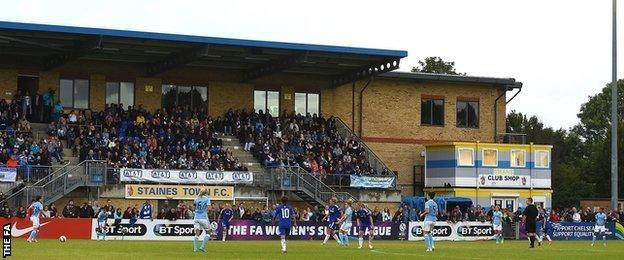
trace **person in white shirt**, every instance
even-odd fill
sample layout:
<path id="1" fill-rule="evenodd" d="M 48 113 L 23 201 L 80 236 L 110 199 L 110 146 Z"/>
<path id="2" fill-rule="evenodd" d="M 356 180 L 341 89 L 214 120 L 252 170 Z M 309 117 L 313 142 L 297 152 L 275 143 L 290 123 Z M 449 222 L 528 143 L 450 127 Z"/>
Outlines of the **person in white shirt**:
<path id="1" fill-rule="evenodd" d="M 573 222 L 581 222 L 581 215 L 580 215 L 575 207 L 572 208 L 573 213 L 572 220 L 573 218 Z"/>

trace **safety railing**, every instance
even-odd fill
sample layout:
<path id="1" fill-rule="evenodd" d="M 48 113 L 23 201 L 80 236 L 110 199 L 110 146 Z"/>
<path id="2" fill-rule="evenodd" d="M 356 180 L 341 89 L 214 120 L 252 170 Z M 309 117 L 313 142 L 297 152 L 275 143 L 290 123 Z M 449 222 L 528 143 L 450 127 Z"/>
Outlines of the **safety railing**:
<path id="1" fill-rule="evenodd" d="M 519 144 L 526 144 L 527 142 L 527 136 L 526 134 L 518 133 L 497 133 L 496 138 L 498 143 Z"/>
<path id="2" fill-rule="evenodd" d="M 367 158 L 368 162 L 375 172 L 377 176 L 378 175 L 394 176 L 395 180 L 392 187 L 396 187 L 396 176 L 395 172 L 391 171 L 389 167 L 381 160 L 371 148 L 367 146 L 365 142 L 359 137 L 338 117 L 331 117 L 329 120 L 333 123 L 340 136 L 347 141 L 353 138 L 363 147 L 366 153 Z"/>
<path id="3" fill-rule="evenodd" d="M 105 161 L 84 161 L 79 164 L 71 167 L 67 166 L 58 170 L 54 173 L 49 175 L 32 185 L 26 186 L 9 196 L 0 203 L 5 204 L 11 208 L 15 208 L 26 205 L 36 196 L 42 196 L 44 204 L 48 204 L 60 198 L 66 194 L 81 186 L 88 185 L 93 178 L 91 175 L 100 175 L 105 172 L 106 166 Z M 99 184 L 104 184 L 104 181 Z"/>
<path id="4" fill-rule="evenodd" d="M 320 204 L 326 205 L 330 198 L 335 197 L 341 201 L 345 201 L 349 199 L 355 200 L 355 198 L 346 192 L 338 192 L 327 185 L 317 176 L 298 166 L 290 166 L 288 167 L 275 167 L 269 168 L 269 173 L 273 181 L 268 180 L 274 188 L 278 188 L 284 190 L 299 190 L 304 192 Z"/>
<path id="5" fill-rule="evenodd" d="M 29 165 L 21 166 L 16 168 L 17 172 L 17 178 L 15 182 L 7 183 L 0 183 L 0 192 L 8 194 L 15 189 L 21 186 L 31 185 L 40 181 L 40 180 L 48 178 L 69 165 L 69 162 L 63 165 L 51 166 Z M 6 165 L 0 165 L 0 167 L 6 167 Z"/>

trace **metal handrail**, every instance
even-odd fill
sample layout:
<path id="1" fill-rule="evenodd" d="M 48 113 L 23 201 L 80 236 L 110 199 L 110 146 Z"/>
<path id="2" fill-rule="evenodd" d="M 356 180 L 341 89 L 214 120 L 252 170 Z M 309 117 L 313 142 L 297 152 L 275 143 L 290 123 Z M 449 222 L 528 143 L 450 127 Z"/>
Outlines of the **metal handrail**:
<path id="1" fill-rule="evenodd" d="M 84 167 L 87 163 L 92 162 L 105 162 L 103 161 L 89 160 L 85 160 L 67 170 L 69 163 L 68 163 L 53 173 L 52 173 L 45 178 L 43 178 L 37 182 L 31 185 L 26 186 L 19 190 L 13 193 L 0 202 L 0 204 L 7 202 L 15 197 L 19 195 L 24 195 L 21 193 L 24 193 L 31 189 L 43 188 L 46 184 L 51 183 L 59 179 L 59 178 L 64 177 L 71 171 L 80 167 Z M 60 171 L 64 171 L 60 174 L 55 173 Z"/>
<path id="2" fill-rule="evenodd" d="M 330 194 L 333 196 L 341 197 L 345 200 L 350 198 L 354 200 L 356 199 L 350 194 L 346 192 L 338 192 L 333 189 L 329 186 L 322 182 L 322 180 L 308 171 L 303 168 L 299 166 L 285 166 L 281 167 L 272 167 L 277 168 L 284 169 L 288 170 L 291 174 L 296 176 L 297 180 L 302 180 L 307 183 L 316 189 L 310 191 L 315 194 L 316 198 L 314 199 L 320 199 L 324 202 L 326 202 L 328 198 L 323 197 L 316 193 L 323 193 Z M 316 185 L 312 184 L 308 179 L 304 178 L 306 177 L 310 178 L 315 181 Z"/>
<path id="3" fill-rule="evenodd" d="M 351 130 L 339 117 L 332 117 L 328 120 L 333 120 L 336 124 L 336 128 L 341 136 L 346 139 L 351 138 L 355 138 L 359 143 L 363 147 L 370 157 L 372 157 L 374 162 L 376 166 L 380 166 L 381 171 L 378 170 L 378 174 L 381 174 L 384 170 L 390 175 L 395 177 L 395 182 L 393 183 L 393 187 L 396 187 L 397 180 L 395 172 L 391 171 L 389 167 L 380 158 L 366 143 Z M 369 163 L 372 166 L 371 160 L 369 158 Z"/>

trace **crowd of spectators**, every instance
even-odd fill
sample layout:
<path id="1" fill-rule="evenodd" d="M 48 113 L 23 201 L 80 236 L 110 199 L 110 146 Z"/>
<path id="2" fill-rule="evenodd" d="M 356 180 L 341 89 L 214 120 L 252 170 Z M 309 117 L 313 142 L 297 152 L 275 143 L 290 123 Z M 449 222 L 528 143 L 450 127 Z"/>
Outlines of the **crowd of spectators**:
<path id="1" fill-rule="evenodd" d="M 68 145 L 80 161 L 87 160 L 106 160 L 112 168 L 120 168 L 192 169 L 197 170 L 248 170 L 232 154 L 230 150 L 223 147 L 222 141 L 215 132 L 214 121 L 204 113 L 199 113 L 184 107 L 178 107 L 170 110 L 163 108 L 150 113 L 141 106 L 124 108 L 115 104 L 108 106 L 102 112 L 95 112 L 85 115 L 83 111 L 72 111 L 65 115 L 61 115 L 58 120 L 50 123 L 48 134 L 67 141 Z"/>
<path id="2" fill-rule="evenodd" d="M 364 148 L 360 142 L 353 137 L 349 139 L 345 139 L 340 136 L 333 120 L 328 120 L 319 115 L 288 114 L 285 110 L 282 116 L 276 117 L 262 111 L 248 113 L 244 110 L 239 112 L 230 110 L 225 114 L 224 119 L 220 125 L 224 132 L 233 131 L 238 137 L 245 150 L 249 151 L 267 167 L 299 166 L 311 172 L 322 175 L 333 174 L 380 175 L 389 175 L 388 171 L 379 172 L 371 166 Z"/>

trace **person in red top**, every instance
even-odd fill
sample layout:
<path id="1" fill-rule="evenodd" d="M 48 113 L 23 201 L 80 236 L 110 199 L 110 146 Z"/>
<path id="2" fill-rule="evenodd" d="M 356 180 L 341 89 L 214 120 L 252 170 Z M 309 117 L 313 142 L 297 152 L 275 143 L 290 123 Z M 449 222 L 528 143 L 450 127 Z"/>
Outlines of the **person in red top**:
<path id="1" fill-rule="evenodd" d="M 7 167 L 12 168 L 17 168 L 19 166 L 19 162 L 16 160 L 14 155 L 11 155 L 9 159 L 8 159 L 6 163 Z"/>

